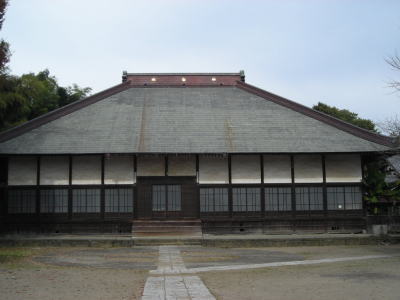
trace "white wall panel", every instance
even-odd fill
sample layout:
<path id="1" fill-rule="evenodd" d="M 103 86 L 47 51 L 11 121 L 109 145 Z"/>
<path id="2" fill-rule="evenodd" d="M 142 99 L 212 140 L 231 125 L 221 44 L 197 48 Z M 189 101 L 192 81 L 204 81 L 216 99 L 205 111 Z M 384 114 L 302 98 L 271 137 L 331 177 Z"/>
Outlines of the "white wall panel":
<path id="1" fill-rule="evenodd" d="M 232 183 L 261 183 L 261 174 L 260 155 L 232 155 L 231 159 L 232 177 Z"/>
<path id="2" fill-rule="evenodd" d="M 135 184 L 134 171 L 133 156 L 112 156 L 105 159 L 104 168 L 104 184 Z"/>
<path id="3" fill-rule="evenodd" d="M 171 176 L 196 176 L 196 160 L 195 156 L 169 156 L 168 159 L 168 175 Z"/>
<path id="4" fill-rule="evenodd" d="M 323 182 L 322 159 L 320 155 L 295 155 L 294 158 L 294 163 L 295 183 L 318 183 Z"/>
<path id="5" fill-rule="evenodd" d="M 40 164 L 40 185 L 69 185 L 69 157 L 65 156 L 45 156 L 41 157 Z"/>
<path id="6" fill-rule="evenodd" d="M 37 175 L 37 161 L 36 157 L 12 157 L 9 159 L 8 172 L 8 185 L 36 185 Z"/>
<path id="7" fill-rule="evenodd" d="M 72 184 L 101 184 L 101 156 L 74 156 L 72 164 Z"/>
<path id="8" fill-rule="evenodd" d="M 165 176 L 165 158 L 162 156 L 139 156 L 137 159 L 137 175 L 140 176 Z"/>
<path id="9" fill-rule="evenodd" d="M 326 178 L 327 182 L 359 182 L 362 180 L 361 159 L 360 155 L 356 154 L 351 154 L 349 155 L 326 155 L 325 161 L 326 173 Z"/>
<path id="10" fill-rule="evenodd" d="M 264 183 L 291 183 L 292 179 L 291 178 L 291 161 L 289 155 L 264 155 L 263 159 L 264 161 Z"/>
<path id="11" fill-rule="evenodd" d="M 224 184 L 229 183 L 229 179 L 228 160 L 226 157 L 214 157 L 200 156 L 199 161 L 199 183 L 204 184 Z"/>

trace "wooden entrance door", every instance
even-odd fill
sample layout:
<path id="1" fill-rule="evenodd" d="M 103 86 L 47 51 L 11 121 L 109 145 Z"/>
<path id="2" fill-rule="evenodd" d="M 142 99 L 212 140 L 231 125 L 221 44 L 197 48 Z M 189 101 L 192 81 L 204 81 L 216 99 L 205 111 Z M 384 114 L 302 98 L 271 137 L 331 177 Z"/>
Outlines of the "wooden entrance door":
<path id="1" fill-rule="evenodd" d="M 155 218 L 177 218 L 181 217 L 182 211 L 182 203 L 181 185 L 175 184 L 174 185 L 168 184 L 169 185 L 154 184 L 152 187 L 152 216 Z"/>
<path id="2" fill-rule="evenodd" d="M 137 218 L 142 219 L 174 219 L 195 218 L 199 218 L 199 202 L 195 177 L 139 177 L 137 183 Z"/>

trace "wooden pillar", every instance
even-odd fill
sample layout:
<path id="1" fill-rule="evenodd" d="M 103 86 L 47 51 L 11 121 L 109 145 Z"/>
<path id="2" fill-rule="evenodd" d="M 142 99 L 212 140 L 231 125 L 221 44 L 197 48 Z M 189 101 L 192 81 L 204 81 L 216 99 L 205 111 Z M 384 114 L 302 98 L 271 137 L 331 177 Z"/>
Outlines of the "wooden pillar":
<path id="1" fill-rule="evenodd" d="M 328 227 L 327 215 L 328 217 L 327 206 L 327 194 L 326 175 L 326 166 L 325 162 L 326 162 L 325 158 L 326 158 L 324 154 L 321 155 L 322 164 L 323 182 L 323 207 L 325 219 L 324 217 L 325 229 L 326 232 Z"/>
<path id="2" fill-rule="evenodd" d="M 262 216 L 265 217 L 265 194 L 264 177 L 264 157 L 261 153 L 260 157 L 260 161 L 261 179 L 261 206 Z"/>
<path id="3" fill-rule="evenodd" d="M 133 164 L 134 182 L 135 182 L 133 185 L 133 200 L 132 198 L 133 204 L 133 218 L 137 218 L 138 214 L 137 215 L 138 207 L 138 201 L 137 182 L 137 154 L 133 155 Z M 135 187 L 136 184 L 136 189 Z"/>
<path id="4" fill-rule="evenodd" d="M 200 219 L 201 214 L 200 207 L 200 195 L 199 178 L 199 156 L 200 155 L 196 154 L 196 177 L 197 189 L 196 193 L 197 197 L 197 215 Z"/>
<path id="5" fill-rule="evenodd" d="M 0 205 L 1 213 L 0 215 L 5 216 L 7 215 L 8 207 L 7 209 L 8 203 L 8 195 L 7 197 L 8 191 L 8 157 L 5 157 L 0 159 L 1 172 L 0 177 L 0 200 L 1 198 Z"/>
<path id="6" fill-rule="evenodd" d="M 361 175 L 362 183 L 364 180 L 365 175 L 365 171 L 364 169 L 366 166 L 366 161 L 365 156 L 360 154 L 360 159 Z M 362 204 L 363 216 L 366 217 L 368 213 L 368 209 L 365 200 L 364 202 L 364 197 L 362 197 Z M 365 189 L 363 184 L 361 184 L 361 192 L 363 196 L 365 192 Z M 366 225 L 367 227 L 367 224 Z"/>
<path id="7" fill-rule="evenodd" d="M 228 194 L 229 212 L 230 218 L 234 217 L 233 216 L 233 201 L 232 184 L 232 173 L 231 160 L 231 156 L 232 155 L 228 154 L 228 177 L 229 183 Z"/>
<path id="8" fill-rule="evenodd" d="M 100 199 L 100 211 L 101 219 L 104 219 L 105 217 L 105 190 L 104 186 L 105 174 L 105 157 L 104 153 L 101 157 L 101 180 Z"/>
<path id="9" fill-rule="evenodd" d="M 294 155 L 290 155 L 291 165 L 291 188 L 292 194 L 291 192 L 292 198 L 291 197 L 292 203 L 292 228 L 294 232 L 296 229 L 296 207 L 295 180 L 294 158 Z"/>
<path id="10" fill-rule="evenodd" d="M 41 158 L 39 155 L 36 160 L 37 171 L 36 183 L 36 213 L 38 221 L 40 221 L 40 172 L 41 162 Z"/>
<path id="11" fill-rule="evenodd" d="M 165 171 L 165 176 L 168 176 L 168 155 L 165 155 L 164 157 Z"/>
<path id="12" fill-rule="evenodd" d="M 72 220 L 73 203 L 72 196 L 72 174 L 73 162 L 73 158 L 70 154 L 69 157 L 69 166 L 68 185 L 68 219 Z"/>

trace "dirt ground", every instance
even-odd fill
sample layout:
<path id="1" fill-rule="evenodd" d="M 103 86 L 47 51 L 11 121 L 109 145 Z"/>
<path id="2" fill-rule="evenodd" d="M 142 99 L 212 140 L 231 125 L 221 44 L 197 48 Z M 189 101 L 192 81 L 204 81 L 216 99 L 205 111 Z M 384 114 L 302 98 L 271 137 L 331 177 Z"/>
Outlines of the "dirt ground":
<path id="1" fill-rule="evenodd" d="M 0 299 L 4 300 L 9 299 L 17 300 L 22 299 L 54 300 L 58 299 L 67 300 L 71 299 L 76 300 L 83 299 L 87 300 L 132 299 L 140 299 L 148 272 L 142 268 L 122 268 L 116 257 L 120 256 L 121 249 L 91 249 L 59 248 L 39 249 L 34 250 L 34 255 L 11 261 L 0 263 Z M 103 253 L 103 257 L 108 253 L 116 253 L 115 255 L 111 255 L 104 260 L 115 264 L 101 265 L 84 265 L 71 263 L 59 264 L 49 264 L 43 258 L 50 257 L 84 257 L 83 251 L 95 251 Z M 136 263 L 141 261 L 142 252 L 137 255 L 131 254 L 130 259 Z M 157 253 L 155 253 L 153 260 L 157 261 Z M 142 259 L 147 262 L 149 258 Z"/>
<path id="2" fill-rule="evenodd" d="M 281 299 L 286 300 L 319 299 L 400 299 L 400 245 L 383 245 L 377 246 L 288 247 L 284 248 L 203 248 L 199 246 L 179 246 L 182 258 L 187 268 L 244 264 L 251 264 L 257 262 L 273 262 L 372 255 L 390 255 L 394 257 L 374 259 L 309 265 L 288 266 L 235 271 L 218 271 L 198 273 L 210 292 L 218 299 Z M 0 299 L 31 299 L 35 300 L 60 299 L 88 300 L 95 299 L 139 299 L 150 270 L 156 269 L 158 261 L 158 247 L 110 248 L 79 248 L 75 247 L 33 248 L 0 248 Z"/>
<path id="3" fill-rule="evenodd" d="M 305 265 L 223 272 L 209 272 L 199 274 L 203 281 L 212 293 L 218 299 L 242 300 L 253 299 L 306 300 L 321 299 L 327 300 L 332 299 L 355 300 L 360 299 L 400 300 L 400 256 L 392 258 L 376 259 L 314 265 Z M 313 259 L 381 254 L 400 255 L 400 246 L 382 246 L 342 247 L 311 247 L 271 248 L 267 250 L 283 250 L 289 253 L 305 256 L 306 259 Z"/>

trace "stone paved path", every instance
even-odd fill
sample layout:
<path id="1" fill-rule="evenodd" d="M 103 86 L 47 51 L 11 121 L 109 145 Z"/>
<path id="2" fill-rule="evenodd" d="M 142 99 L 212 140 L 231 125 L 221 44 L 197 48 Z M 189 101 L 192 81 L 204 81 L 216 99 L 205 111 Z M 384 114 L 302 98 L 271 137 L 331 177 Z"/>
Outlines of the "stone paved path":
<path id="1" fill-rule="evenodd" d="M 254 264 L 237 265 L 217 266 L 204 267 L 190 268 L 184 270 L 183 272 L 188 274 L 195 273 L 214 271 L 219 271 L 240 270 L 261 268 L 272 267 L 288 266 L 299 265 L 308 265 L 328 263 L 343 262 L 350 261 L 363 260 L 383 258 L 389 258 L 394 256 L 392 255 L 369 255 L 367 256 L 346 257 L 334 258 L 330 258 L 314 260 L 290 261 Z M 150 274 L 161 274 L 165 275 L 170 274 L 174 274 L 174 272 L 170 273 L 168 269 L 163 269 L 162 273 L 159 269 L 151 271 L 150 270 Z"/>
<path id="2" fill-rule="evenodd" d="M 143 293 L 142 300 L 153 300 L 157 299 L 168 300 L 176 299 L 183 300 L 215 300 L 207 288 L 198 276 L 180 276 L 176 274 L 187 273 L 187 270 L 185 266 L 178 247 L 174 246 L 159 246 L 159 261 L 156 273 L 164 276 L 158 277 L 149 277 L 146 282 Z M 173 274 L 176 276 L 165 276 L 167 274 Z"/>

